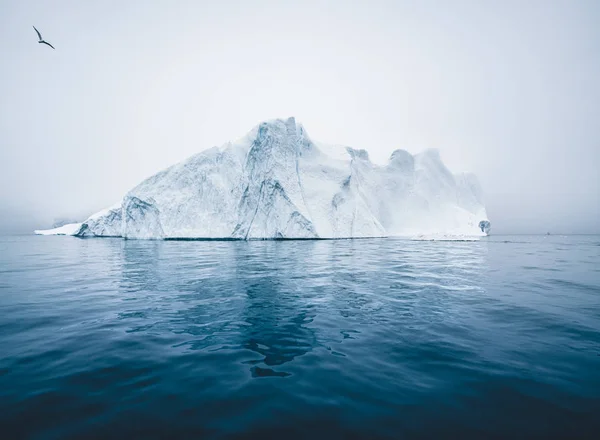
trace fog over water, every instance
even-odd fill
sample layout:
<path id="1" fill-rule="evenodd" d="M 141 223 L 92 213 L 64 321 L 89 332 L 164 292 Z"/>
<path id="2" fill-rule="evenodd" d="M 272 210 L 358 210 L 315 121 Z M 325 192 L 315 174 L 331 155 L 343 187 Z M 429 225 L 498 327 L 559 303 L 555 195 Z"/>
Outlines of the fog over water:
<path id="1" fill-rule="evenodd" d="M 125 192 L 150 175 L 197 152 L 243 135 L 262 120 L 295 116 L 314 140 L 368 149 L 373 162 L 384 163 L 394 149 L 402 148 L 414 153 L 437 147 L 451 171 L 475 171 L 484 187 L 488 212 L 495 233 L 600 233 L 600 124 L 600 3 L 596 1 L 315 1 L 293 2 L 271 1 L 105 1 L 101 2 L 0 0 L 0 232 L 27 232 L 62 218 L 80 219 L 121 199 Z M 57 50 L 38 43 L 33 24 Z"/>

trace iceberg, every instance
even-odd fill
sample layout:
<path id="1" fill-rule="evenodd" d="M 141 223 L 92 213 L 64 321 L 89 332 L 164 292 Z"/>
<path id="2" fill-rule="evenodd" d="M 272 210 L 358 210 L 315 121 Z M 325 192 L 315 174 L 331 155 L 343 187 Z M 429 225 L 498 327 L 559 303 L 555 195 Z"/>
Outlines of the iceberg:
<path id="1" fill-rule="evenodd" d="M 311 140 L 302 125 L 290 118 L 263 122 L 239 140 L 205 150 L 150 177 L 128 192 L 119 203 L 92 216 L 82 222 L 34 232 L 43 235 L 71 235 L 79 237 L 119 237 L 130 239 L 318 239 L 384 237 L 480 237 L 489 234 L 490 225 L 483 201 L 483 192 L 474 174 L 453 174 L 444 165 L 437 150 L 427 150 L 415 156 L 404 150 L 394 150 L 387 164 L 379 165 L 372 163 L 366 150 L 327 145 Z"/>

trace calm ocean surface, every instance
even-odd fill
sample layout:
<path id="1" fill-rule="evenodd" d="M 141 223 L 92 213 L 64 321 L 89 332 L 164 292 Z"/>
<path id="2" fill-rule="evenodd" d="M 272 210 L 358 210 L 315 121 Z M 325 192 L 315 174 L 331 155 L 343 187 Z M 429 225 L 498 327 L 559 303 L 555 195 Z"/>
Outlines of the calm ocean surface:
<path id="1" fill-rule="evenodd" d="M 443 437 L 482 438 L 600 438 L 600 236 L 492 236 L 478 242 L 420 242 L 389 239 L 327 241 L 136 241 L 22 236 L 0 238 L 0 438 L 91 438 L 420 438 Z"/>

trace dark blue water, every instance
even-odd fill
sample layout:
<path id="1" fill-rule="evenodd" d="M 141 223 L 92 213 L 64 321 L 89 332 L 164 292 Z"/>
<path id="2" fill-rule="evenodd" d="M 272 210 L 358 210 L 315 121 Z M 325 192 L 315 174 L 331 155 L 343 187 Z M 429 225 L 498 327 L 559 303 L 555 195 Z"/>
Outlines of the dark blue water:
<path id="1" fill-rule="evenodd" d="M 2 438 L 271 438 L 420 438 L 443 437 L 482 438 L 579 437 L 600 438 L 600 237 L 548 237 L 493 237 L 477 242 L 418 242 L 379 239 L 375 240 L 256 242 L 169 242 L 59 237 L 0 237 L 0 425 Z"/>

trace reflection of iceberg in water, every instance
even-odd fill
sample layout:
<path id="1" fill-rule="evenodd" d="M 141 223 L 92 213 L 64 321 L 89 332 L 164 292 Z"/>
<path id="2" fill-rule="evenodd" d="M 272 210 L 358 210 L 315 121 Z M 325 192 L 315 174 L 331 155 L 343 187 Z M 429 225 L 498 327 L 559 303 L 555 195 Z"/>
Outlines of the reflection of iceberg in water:
<path id="1" fill-rule="evenodd" d="M 127 324 L 127 333 L 149 332 L 157 323 L 157 309 L 155 305 L 160 296 L 163 277 L 169 273 L 163 270 L 164 261 L 162 257 L 164 243 L 156 241 L 146 242 L 125 240 L 120 242 L 121 264 L 120 268 L 121 276 L 119 286 L 120 300 L 125 303 L 121 308 L 117 318 Z"/>
<path id="2" fill-rule="evenodd" d="M 294 273 L 296 269 L 293 263 L 295 246 L 289 246 L 285 243 L 273 242 L 253 242 L 244 248 L 253 247 L 252 251 L 236 258 L 239 263 L 236 272 L 237 279 L 244 281 L 247 300 L 243 313 L 243 319 L 249 325 L 243 335 L 243 347 L 259 354 L 261 358 L 245 361 L 252 366 L 251 371 L 254 377 L 271 376 L 286 376 L 290 373 L 272 369 L 305 354 L 316 346 L 316 337 L 313 330 L 306 325 L 313 321 L 315 304 L 305 301 L 302 297 L 301 284 L 297 282 L 299 277 Z"/>
<path id="3" fill-rule="evenodd" d="M 127 333 L 143 332 L 135 343 L 149 344 L 147 336 L 161 335 L 159 350 L 172 350 L 184 356 L 193 356 L 193 362 L 212 361 L 218 356 L 224 369 L 241 369 L 246 374 L 238 380 L 246 380 L 249 369 L 253 377 L 291 375 L 327 353 L 338 359 L 362 359 L 383 335 L 377 332 L 405 334 L 412 331 L 410 344 L 417 344 L 436 330 L 431 324 L 443 326 L 449 317 L 469 316 L 470 298 L 481 293 L 482 277 L 487 276 L 487 243 L 418 242 L 384 239 L 378 240 L 312 241 L 280 242 L 276 241 L 182 242 L 158 241 L 125 241 L 113 252 L 121 254 L 118 320 Z"/>
<path id="4" fill-rule="evenodd" d="M 205 242 L 124 241 L 122 251 L 121 280 L 120 284 L 121 300 L 128 302 L 117 318 L 127 321 L 128 332 L 169 331 L 177 341 L 173 346 L 180 350 L 201 350 L 208 353 L 234 351 L 248 351 L 243 363 L 249 366 L 253 377 L 272 376 L 286 376 L 290 373 L 274 368 L 305 354 L 317 345 L 314 331 L 306 326 L 313 320 L 315 304 L 303 299 L 299 278 L 305 274 L 296 270 L 299 257 L 296 246 L 278 242 Z M 305 251 L 312 247 L 307 243 L 302 243 Z"/>
<path id="5" fill-rule="evenodd" d="M 146 243 L 135 241 L 127 240 L 122 242 L 121 248 L 122 256 L 122 263 L 121 268 L 122 274 L 121 289 L 126 292 L 145 292 L 154 291 L 160 283 L 161 279 L 159 264 L 161 263 L 161 254 L 163 243 L 158 241 L 154 241 Z"/>

